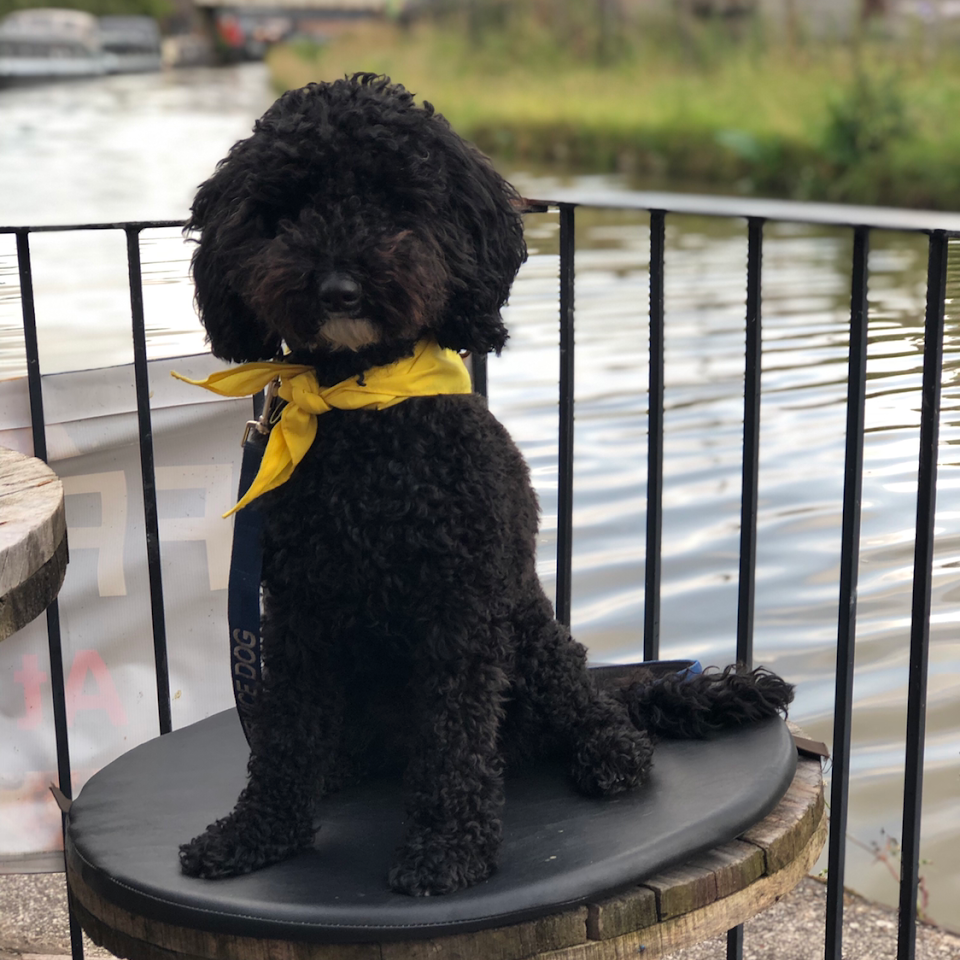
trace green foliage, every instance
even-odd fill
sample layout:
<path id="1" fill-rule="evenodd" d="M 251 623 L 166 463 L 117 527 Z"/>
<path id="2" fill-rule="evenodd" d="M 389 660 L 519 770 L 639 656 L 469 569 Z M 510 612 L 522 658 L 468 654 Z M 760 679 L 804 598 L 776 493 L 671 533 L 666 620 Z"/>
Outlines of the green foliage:
<path id="1" fill-rule="evenodd" d="M 853 81 L 841 95 L 831 98 L 827 104 L 827 123 L 823 138 L 823 146 L 826 157 L 841 169 L 853 167 L 889 150 L 896 142 L 908 139 L 914 132 L 914 125 L 911 120 L 898 78 L 892 75 L 882 77 L 872 76 L 862 69 L 857 71 Z"/>
<path id="2" fill-rule="evenodd" d="M 304 64 L 317 63 L 322 55 L 324 45 L 309 37 L 297 37 L 287 45 L 289 50 Z"/>
<path id="3" fill-rule="evenodd" d="M 625 19 L 620 0 L 465 0 L 465 2 L 440 4 L 433 8 L 435 20 L 446 27 L 458 30 L 467 35 L 473 53 L 492 63 L 520 58 L 558 67 L 571 62 L 586 62 L 606 65 L 619 61 L 631 52 L 630 38 L 624 29 Z"/>
<path id="4" fill-rule="evenodd" d="M 459 3 L 403 30 L 370 23 L 358 26 L 322 47 L 303 45 L 272 50 L 268 60 L 278 90 L 363 69 L 387 73 L 436 105 L 460 131 L 489 153 L 514 162 L 546 162 L 585 172 L 617 171 L 635 175 L 638 185 L 687 183 L 695 188 L 818 200 L 960 210 L 960 113 L 960 54 L 947 47 L 933 60 L 916 47 L 868 37 L 853 47 L 834 41 L 813 45 L 767 37 L 759 20 L 734 34 L 721 22 L 678 18 L 673 7 L 629 4 L 611 5 L 621 20 L 605 49 L 596 0 L 473 0 L 473 8 Z"/>
<path id="5" fill-rule="evenodd" d="M 826 96 L 821 131 L 814 141 L 819 155 L 817 168 L 804 184 L 806 196 L 840 201 L 931 206 L 957 205 L 957 176 L 937 163 L 943 152 L 922 135 L 912 109 L 908 107 L 904 80 L 896 74 L 866 70 L 859 64 L 852 78 L 840 92 Z"/>
<path id="6" fill-rule="evenodd" d="M 159 19 L 171 14 L 175 8 L 170 0 L 0 0 L 0 17 L 17 10 L 54 7 L 81 10 L 98 16 L 109 15 L 148 15 Z"/>

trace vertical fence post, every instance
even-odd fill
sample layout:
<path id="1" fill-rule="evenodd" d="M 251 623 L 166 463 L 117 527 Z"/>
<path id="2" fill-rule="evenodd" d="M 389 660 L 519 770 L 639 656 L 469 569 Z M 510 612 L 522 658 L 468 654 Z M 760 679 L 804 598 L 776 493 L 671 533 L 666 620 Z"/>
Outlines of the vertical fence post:
<path id="1" fill-rule="evenodd" d="M 474 392 L 485 399 L 488 397 L 488 358 L 486 354 L 478 353 L 473 353 L 470 357 L 471 371 L 472 375 Z"/>
<path id="2" fill-rule="evenodd" d="M 934 231 L 930 236 L 924 345 L 916 530 L 911 621 L 904 792 L 899 909 L 898 960 L 914 960 L 919 879 L 919 854 L 922 800 L 925 722 L 936 490 L 948 242 L 945 231 Z"/>
<path id="3" fill-rule="evenodd" d="M 39 352 L 29 235 L 28 230 L 19 230 L 16 234 L 16 240 L 26 363 L 33 443 L 35 457 L 47 461 L 42 391 L 39 360 Z"/>
<path id="4" fill-rule="evenodd" d="M 755 592 L 756 543 L 758 492 L 762 333 L 761 308 L 763 219 L 751 217 L 748 222 L 748 246 L 745 337 L 744 414 L 742 463 L 741 518 L 738 600 L 737 661 L 752 667 Z"/>
<path id="5" fill-rule="evenodd" d="M 664 421 L 664 297 L 665 211 L 650 211 L 649 369 L 648 410 L 647 505 L 645 568 L 643 654 L 645 660 L 657 660 L 659 653 L 662 512 Z"/>
<path id="6" fill-rule="evenodd" d="M 848 808 L 852 705 L 855 647 L 866 385 L 866 365 L 868 342 L 868 277 L 869 229 L 857 226 L 854 233 L 846 411 L 846 436 L 839 593 L 838 636 L 836 664 L 828 872 L 825 938 L 825 960 L 841 960 L 847 812 Z"/>
<path id="7" fill-rule="evenodd" d="M 738 593 L 737 662 L 751 667 L 753 659 L 753 634 L 755 591 L 757 508 L 758 494 L 762 332 L 761 315 L 762 291 L 762 248 L 764 219 L 749 217 L 745 325 L 745 354 L 741 505 L 741 526 Z M 743 953 L 743 927 L 738 926 L 727 931 L 726 960 L 741 960 Z"/>
<path id="8" fill-rule="evenodd" d="M 160 734 L 170 733 L 172 727 L 172 720 L 160 553 L 153 441 L 150 408 L 149 372 L 148 374 L 139 240 L 140 226 L 126 225 L 127 248 L 138 422 L 147 555 L 151 602 Z"/>
<path id="9" fill-rule="evenodd" d="M 46 462 L 48 458 L 46 441 L 32 268 L 28 230 L 16 231 L 16 241 L 27 374 L 34 456 Z M 58 787 L 65 797 L 72 799 L 72 777 L 66 708 L 62 640 L 58 601 L 54 599 L 45 612 L 47 628 L 51 691 L 53 708 L 58 774 Z M 68 888 L 68 909 L 71 950 L 74 960 L 83 960 L 83 946 L 81 929 L 73 910 Z M 65 812 L 61 817 L 61 827 L 65 832 Z"/>
<path id="10" fill-rule="evenodd" d="M 743 956 L 744 934 L 744 929 L 742 925 L 737 926 L 728 930 L 726 936 L 726 954 L 727 960 L 738 960 Z"/>
<path id="11" fill-rule="evenodd" d="M 556 617 L 562 623 L 569 627 L 571 608 L 573 463 L 574 417 L 574 305 L 575 207 L 570 204 L 560 204 L 560 347 L 559 398 L 559 440 Z"/>

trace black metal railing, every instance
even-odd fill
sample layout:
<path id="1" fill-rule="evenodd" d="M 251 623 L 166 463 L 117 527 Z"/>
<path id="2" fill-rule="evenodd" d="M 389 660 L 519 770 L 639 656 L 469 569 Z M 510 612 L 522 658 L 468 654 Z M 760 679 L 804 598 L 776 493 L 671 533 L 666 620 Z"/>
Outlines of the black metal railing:
<path id="1" fill-rule="evenodd" d="M 661 561 L 664 412 L 664 291 L 665 231 L 666 213 L 661 210 L 652 210 L 650 214 L 650 252 L 648 414 L 647 508 L 645 566 L 643 651 L 645 660 L 657 659 L 659 651 Z"/>
<path id="2" fill-rule="evenodd" d="M 574 322 L 575 210 L 580 206 L 641 210 L 650 213 L 650 262 L 647 496 L 643 657 L 656 659 L 659 648 L 664 415 L 664 268 L 666 220 L 674 213 L 746 220 L 747 242 L 743 441 L 737 643 L 737 660 L 752 664 L 761 407 L 762 279 L 764 223 L 777 221 L 849 227 L 853 234 L 840 575 L 825 945 L 825 960 L 841 960 L 847 809 L 848 805 L 866 385 L 868 254 L 872 230 L 909 231 L 929 235 L 929 248 L 908 693 L 898 960 L 913 960 L 915 953 L 926 694 L 948 242 L 960 233 L 960 215 L 926 212 L 664 194 L 609 193 L 593 197 L 580 191 L 550 201 L 560 218 L 559 322 L 559 464 L 556 611 L 560 621 L 570 622 L 572 570 L 574 429 Z M 183 226 L 177 221 L 34 227 L 0 227 L 0 234 L 16 235 L 34 453 L 47 459 L 29 239 L 34 232 L 116 230 L 126 234 L 141 462 L 160 733 L 172 729 L 159 539 L 139 242 L 144 229 Z M 58 606 L 54 601 L 47 614 L 60 790 L 72 797 Z M 742 956 L 743 931 L 738 927 L 728 934 L 727 952 L 730 959 Z M 474 369 L 475 389 L 486 394 L 487 367 L 482 361 Z M 71 916 L 74 958 L 83 956 L 79 928 Z"/>
<path id="3" fill-rule="evenodd" d="M 832 757 L 834 777 L 840 786 L 831 792 L 831 821 L 840 829 L 832 830 L 829 840 L 829 863 L 842 879 L 845 874 L 847 808 L 854 669 L 854 657 L 861 509 L 861 499 L 866 393 L 867 323 L 867 275 L 869 232 L 865 227 L 855 229 L 851 289 L 851 314 L 848 361 L 846 440 L 841 545 L 840 582 L 833 752 Z M 842 936 L 843 884 L 827 883 L 826 940 L 839 948 Z"/>

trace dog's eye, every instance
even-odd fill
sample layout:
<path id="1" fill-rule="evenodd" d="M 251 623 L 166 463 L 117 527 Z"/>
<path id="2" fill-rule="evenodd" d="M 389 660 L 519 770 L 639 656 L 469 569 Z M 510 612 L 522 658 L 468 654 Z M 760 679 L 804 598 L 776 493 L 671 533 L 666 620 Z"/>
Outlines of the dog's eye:
<path id="1" fill-rule="evenodd" d="M 411 230 L 400 230 L 383 237 L 376 247 L 376 253 L 383 260 L 391 260 L 404 251 L 415 241 L 415 236 Z"/>

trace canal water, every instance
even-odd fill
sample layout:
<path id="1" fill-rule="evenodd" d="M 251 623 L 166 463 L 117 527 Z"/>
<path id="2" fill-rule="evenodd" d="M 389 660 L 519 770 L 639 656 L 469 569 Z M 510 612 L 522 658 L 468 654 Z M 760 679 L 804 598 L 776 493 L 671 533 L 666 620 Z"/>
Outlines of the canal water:
<path id="1" fill-rule="evenodd" d="M 847 334 L 852 237 L 847 230 L 773 223 L 766 227 L 764 255 L 763 372 L 755 657 L 799 685 L 792 717 L 813 737 L 830 743 L 837 620 Z M 925 237 L 876 232 L 870 254 L 870 346 L 847 884 L 869 896 L 895 904 L 900 827 L 926 259 Z M 662 621 L 662 655 L 724 664 L 735 657 L 746 245 L 744 223 L 675 216 L 668 219 L 666 266 L 666 357 Z M 109 79 L 0 93 L 0 224 L 48 224 L 184 218 L 194 189 L 273 98 L 261 65 Z M 577 320 L 573 626 L 596 660 L 629 662 L 642 654 L 645 492 L 648 263 L 647 218 L 644 214 L 580 209 L 577 214 Z M 938 921 L 960 929 L 960 639 L 960 398 L 957 294 L 960 250 L 951 249 L 927 722 L 923 863 L 926 910 Z M 551 589 L 556 527 L 557 219 L 548 213 L 528 218 L 529 261 L 516 284 L 506 316 L 512 337 L 502 357 L 490 362 L 490 403 L 526 453 L 543 506 L 540 573 Z M 32 240 L 43 370 L 48 373 L 130 362 L 132 355 L 122 234 L 38 234 Z M 176 230 L 148 230 L 141 241 L 150 357 L 175 356 L 204 350 L 185 270 L 189 251 Z M 0 378 L 23 375 L 24 363 L 13 243 L 0 236 Z M 547 197 L 560 187 L 629 188 L 616 177 L 554 178 L 517 169 L 505 171 L 527 196 Z"/>

